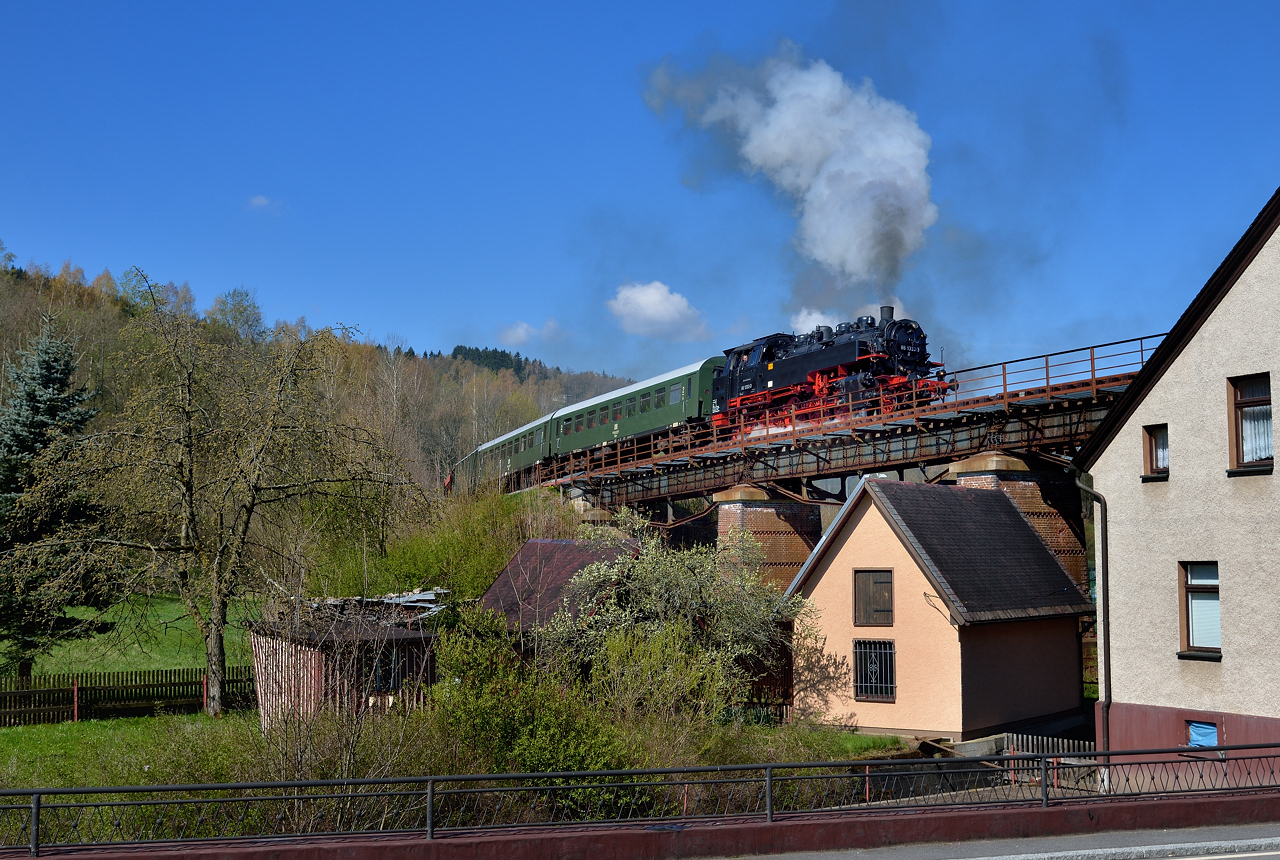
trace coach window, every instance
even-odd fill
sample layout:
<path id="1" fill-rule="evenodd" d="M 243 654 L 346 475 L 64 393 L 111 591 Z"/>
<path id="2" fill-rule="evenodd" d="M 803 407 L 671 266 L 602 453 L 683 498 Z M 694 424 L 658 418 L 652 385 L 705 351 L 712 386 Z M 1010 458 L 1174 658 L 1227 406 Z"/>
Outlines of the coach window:
<path id="1" fill-rule="evenodd" d="M 622 401 L 616 401 L 612 407 L 612 420 L 615 422 L 622 420 L 623 410 L 623 405 Z"/>
<path id="2" fill-rule="evenodd" d="M 539 428 L 536 432 L 535 437 L 535 446 L 539 448 L 543 445 L 543 429 Z"/>
<path id="3" fill-rule="evenodd" d="M 1273 465 L 1273 444 L 1271 402 L 1269 375 L 1265 373 L 1231 379 L 1229 389 L 1232 399 L 1231 469 L 1227 471 L 1229 476 L 1270 473 Z"/>
<path id="4" fill-rule="evenodd" d="M 634 417 L 636 413 L 636 397 L 631 397 L 626 400 L 626 410 L 625 408 L 626 418 Z"/>
<path id="5" fill-rule="evenodd" d="M 657 409 L 662 408 L 666 406 L 666 391 L 665 387 L 658 387 L 654 393 L 654 408 Z"/>
<path id="6" fill-rule="evenodd" d="M 584 413 L 580 413 L 574 417 L 574 433 L 582 432 L 584 428 Z"/>
<path id="7" fill-rule="evenodd" d="M 670 404 L 675 405 L 679 404 L 683 398 L 682 386 L 679 384 L 673 384 L 670 389 Z"/>
<path id="8" fill-rule="evenodd" d="M 596 410 L 590 410 L 587 412 L 586 423 L 586 429 L 594 429 L 596 422 Z"/>
<path id="9" fill-rule="evenodd" d="M 649 392 L 645 392 L 640 395 L 640 406 L 639 410 L 641 414 L 647 413 L 650 409 L 651 396 Z"/>
<path id="10" fill-rule="evenodd" d="M 568 436 L 572 431 L 572 417 L 567 417 L 563 419 L 561 427 L 561 436 Z"/>

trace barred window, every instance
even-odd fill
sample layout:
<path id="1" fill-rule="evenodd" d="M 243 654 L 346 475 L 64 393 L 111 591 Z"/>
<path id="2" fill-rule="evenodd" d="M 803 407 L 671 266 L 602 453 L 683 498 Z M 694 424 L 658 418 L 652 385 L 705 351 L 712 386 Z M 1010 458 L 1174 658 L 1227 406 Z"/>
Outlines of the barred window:
<path id="1" fill-rule="evenodd" d="M 896 682 L 895 649 L 893 640 L 853 640 L 854 658 L 854 685 L 855 701 L 894 702 L 896 697 Z"/>

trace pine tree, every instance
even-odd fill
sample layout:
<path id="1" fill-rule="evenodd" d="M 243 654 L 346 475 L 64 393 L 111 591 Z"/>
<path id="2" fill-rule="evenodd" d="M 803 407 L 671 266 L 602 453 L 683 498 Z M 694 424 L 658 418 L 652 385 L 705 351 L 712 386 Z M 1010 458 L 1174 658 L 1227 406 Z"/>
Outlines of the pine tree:
<path id="1" fill-rule="evenodd" d="M 74 597 L 47 554 L 37 567 L 23 561 L 22 547 L 39 541 L 56 532 L 67 519 L 84 517 L 86 510 L 72 495 L 62 495 L 52 506 L 42 503 L 36 511 L 21 511 L 23 498 L 33 486 L 35 462 L 50 446 L 79 434 L 97 412 L 85 405 L 90 396 L 83 386 L 74 387 L 76 365 L 73 343 L 56 336 L 50 319 L 44 318 L 38 338 L 12 362 L 6 362 L 8 395 L 0 409 L 0 640 L 4 640 L 21 675 L 29 675 L 36 655 L 73 626 L 63 610 Z"/>

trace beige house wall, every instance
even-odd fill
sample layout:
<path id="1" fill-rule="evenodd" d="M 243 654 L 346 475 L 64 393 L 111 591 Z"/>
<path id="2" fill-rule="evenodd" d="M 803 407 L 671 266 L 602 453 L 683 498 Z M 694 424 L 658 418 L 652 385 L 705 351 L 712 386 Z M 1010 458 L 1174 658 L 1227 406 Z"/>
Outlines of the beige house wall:
<path id="1" fill-rule="evenodd" d="M 1273 236 L 1090 470 L 1096 487 L 1109 502 L 1113 695 L 1117 702 L 1280 717 L 1280 685 L 1272 682 L 1280 659 L 1280 474 L 1229 478 L 1229 377 L 1270 372 L 1273 400 L 1280 401 L 1280 238 Z M 1218 561 L 1222 631 L 1221 663 L 1180 660 L 1179 562 Z M 1168 423 L 1170 464 L 1168 482 L 1143 484 L 1144 426 Z"/>
<path id="2" fill-rule="evenodd" d="M 824 661 L 796 660 L 795 685 L 798 708 L 818 706 L 830 716 L 869 730 L 886 730 L 905 734 L 960 737 L 962 730 L 960 639 L 941 598 L 869 498 L 864 497 L 801 592 L 815 608 L 824 642 Z M 852 695 L 852 640 L 856 639 L 890 639 L 895 641 L 897 691 L 895 703 L 855 702 Z M 890 627 L 855 627 L 853 623 L 853 569 L 892 569 L 894 573 L 894 624 Z"/>

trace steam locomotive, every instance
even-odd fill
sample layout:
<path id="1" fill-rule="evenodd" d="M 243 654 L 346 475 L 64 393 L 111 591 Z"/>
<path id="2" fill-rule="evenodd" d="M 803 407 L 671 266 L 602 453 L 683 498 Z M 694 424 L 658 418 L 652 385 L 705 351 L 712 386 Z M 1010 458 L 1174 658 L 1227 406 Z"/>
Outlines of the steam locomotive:
<path id="1" fill-rule="evenodd" d="M 927 403 L 946 394 L 949 387 L 941 362 L 930 362 L 926 336 L 917 321 L 894 319 L 894 307 L 890 305 L 880 307 L 880 321 L 869 315 L 833 327 L 821 326 L 803 335 L 773 334 L 725 351 L 726 363 L 711 384 L 711 423 L 722 425 L 743 416 L 749 418 L 774 407 L 828 400 L 842 404 L 862 404 L 886 413 Z"/>
<path id="2" fill-rule="evenodd" d="M 881 306 L 879 321 L 869 315 L 833 327 L 820 326 L 805 335 L 773 334 L 733 348 L 690 365 L 560 408 L 477 448 L 455 467 L 473 486 L 482 476 L 518 474 L 537 465 L 589 452 L 595 457 L 610 447 L 660 431 L 686 425 L 723 427 L 739 421 L 750 434 L 761 417 L 770 424 L 787 420 L 787 409 L 769 410 L 790 405 L 814 407 L 805 420 L 825 418 L 828 405 L 888 414 L 941 399 L 950 389 L 940 363 L 930 361 L 925 333 L 914 320 L 895 320 L 893 306 Z"/>

